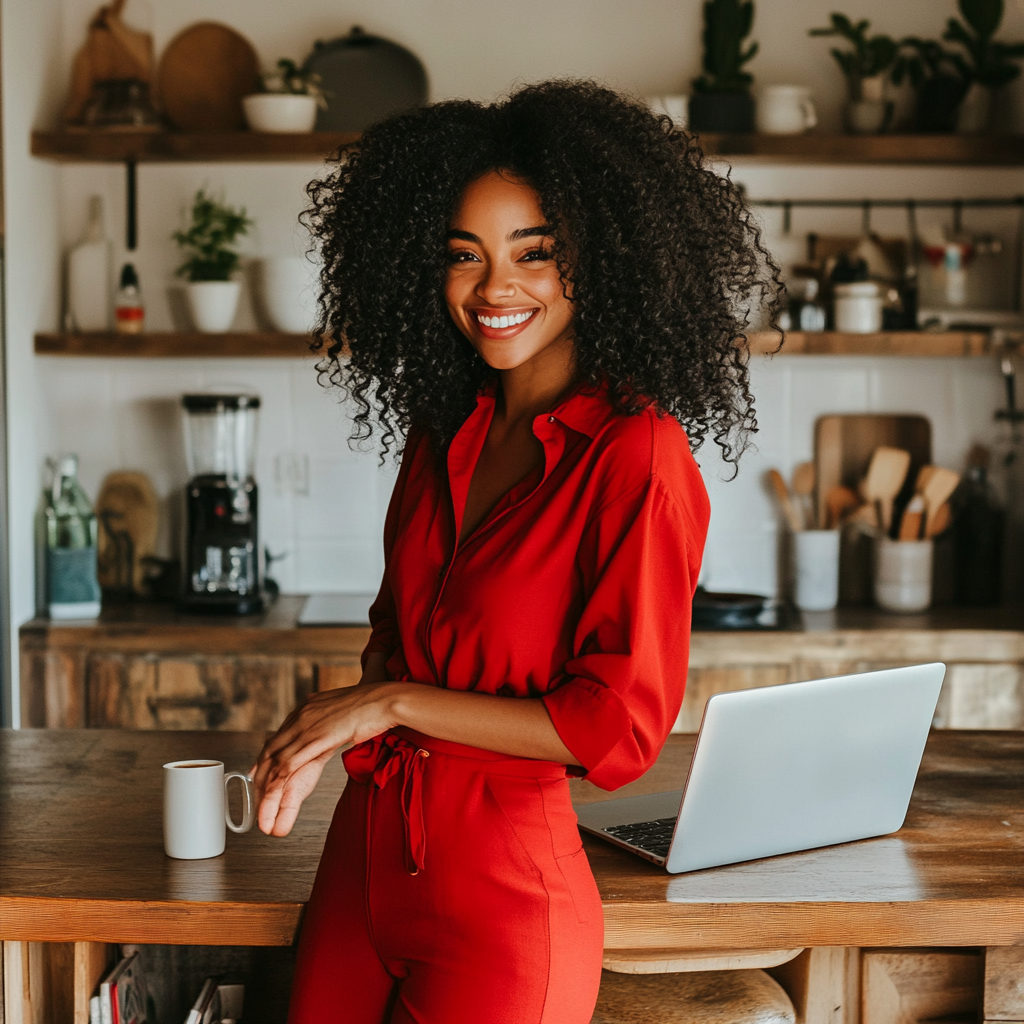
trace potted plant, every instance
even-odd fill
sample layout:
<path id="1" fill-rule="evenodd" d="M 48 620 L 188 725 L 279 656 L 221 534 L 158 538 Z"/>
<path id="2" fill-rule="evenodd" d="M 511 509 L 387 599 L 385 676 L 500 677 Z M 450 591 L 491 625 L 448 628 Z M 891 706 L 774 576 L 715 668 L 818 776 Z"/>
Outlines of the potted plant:
<path id="1" fill-rule="evenodd" d="M 943 40 L 962 47 L 971 83 L 962 101 L 956 127 L 960 132 L 975 133 L 986 131 L 990 126 L 992 106 L 995 92 L 1020 76 L 1020 66 L 1015 62 L 1024 57 L 1024 42 L 1010 43 L 996 41 L 994 37 L 1000 26 L 1004 10 L 1003 0 L 958 0 L 958 8 L 964 20 L 949 18 Z"/>
<path id="2" fill-rule="evenodd" d="M 253 223 L 244 208 L 234 209 L 207 195 L 203 188 L 195 194 L 191 210 L 191 222 L 186 231 L 175 231 L 171 237 L 184 251 L 187 258 L 175 272 L 186 279 L 186 296 L 193 320 L 198 330 L 213 333 L 225 333 L 233 323 L 241 284 L 231 278 L 239 263 L 239 255 L 234 247 L 237 239 L 245 235 Z"/>
<path id="3" fill-rule="evenodd" d="M 754 0 L 706 0 L 703 6 L 704 15 L 702 76 L 693 82 L 695 93 L 690 101 L 689 118 L 690 127 L 696 131 L 739 133 L 752 133 L 754 125 L 754 101 L 750 91 L 753 77 L 742 69 L 758 52 L 757 41 L 744 48 L 744 41 L 752 27 L 754 15 Z"/>
<path id="4" fill-rule="evenodd" d="M 830 52 L 846 77 L 849 97 L 846 112 L 846 122 L 848 130 L 855 133 L 878 133 L 886 128 L 892 112 L 892 105 L 885 93 L 886 72 L 891 68 L 897 56 L 898 46 L 893 39 L 885 35 L 868 36 L 870 22 L 865 19 L 855 23 L 843 14 L 833 12 L 830 16 L 831 26 L 809 30 L 809 35 L 818 37 L 839 36 L 851 44 L 852 49 L 844 50 L 833 47 Z"/>
<path id="5" fill-rule="evenodd" d="M 966 62 L 959 52 L 946 49 L 939 41 L 908 37 L 901 41 L 899 54 L 893 66 L 892 81 L 899 86 L 906 77 L 916 89 L 915 130 L 926 133 L 947 133 L 955 130 L 960 106 L 971 84 L 971 74 Z"/>
<path id="6" fill-rule="evenodd" d="M 262 132 L 302 133 L 313 131 L 317 109 L 327 109 L 326 96 L 320 85 L 321 79 L 319 74 L 301 71 L 291 59 L 283 58 L 277 62 L 276 69 L 262 76 L 263 91 L 243 98 L 243 106 L 247 122 L 252 130 Z"/>

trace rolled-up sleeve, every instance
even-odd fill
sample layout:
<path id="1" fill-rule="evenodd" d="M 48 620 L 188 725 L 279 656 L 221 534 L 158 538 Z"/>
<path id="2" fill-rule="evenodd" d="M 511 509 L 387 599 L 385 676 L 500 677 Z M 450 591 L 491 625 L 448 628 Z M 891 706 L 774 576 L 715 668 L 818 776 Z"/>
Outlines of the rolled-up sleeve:
<path id="1" fill-rule="evenodd" d="M 582 538 L 578 558 L 585 599 L 575 632 L 573 656 L 565 665 L 563 681 L 543 698 L 558 735 L 584 767 L 586 779 L 605 789 L 615 789 L 639 777 L 654 763 L 678 715 L 684 692 L 688 659 L 692 596 L 696 587 L 707 524 L 707 498 L 694 465 L 690 487 L 670 486 L 656 476 L 600 511 Z"/>

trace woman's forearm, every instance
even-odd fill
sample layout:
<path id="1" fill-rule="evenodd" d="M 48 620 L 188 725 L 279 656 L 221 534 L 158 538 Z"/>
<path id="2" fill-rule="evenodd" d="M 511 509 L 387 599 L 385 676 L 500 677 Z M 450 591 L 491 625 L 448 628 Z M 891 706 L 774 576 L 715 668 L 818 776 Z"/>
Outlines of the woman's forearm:
<path id="1" fill-rule="evenodd" d="M 580 763 L 561 740 L 540 698 L 509 698 L 469 692 L 454 691 L 417 683 L 395 683 L 387 685 L 392 703 L 392 713 L 397 723 L 436 738 L 478 747 L 500 753 L 576 765 Z"/>

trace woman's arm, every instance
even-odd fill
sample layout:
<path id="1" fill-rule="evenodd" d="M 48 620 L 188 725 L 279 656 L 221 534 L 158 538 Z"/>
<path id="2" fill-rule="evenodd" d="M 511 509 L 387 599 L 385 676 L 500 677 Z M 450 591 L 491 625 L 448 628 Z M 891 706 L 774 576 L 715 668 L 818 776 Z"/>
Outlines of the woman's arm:
<path id="1" fill-rule="evenodd" d="M 261 795 L 258 820 L 262 832 L 284 836 L 291 830 L 303 800 L 312 792 L 326 763 L 340 746 L 366 740 L 397 726 L 406 726 L 436 738 L 475 746 L 502 753 L 569 764 L 579 764 L 559 737 L 541 699 L 509 698 L 449 690 L 413 682 L 387 682 L 384 666 L 386 655 L 375 653 L 368 656 L 359 686 L 315 693 L 289 717 L 260 753 L 253 778 Z"/>

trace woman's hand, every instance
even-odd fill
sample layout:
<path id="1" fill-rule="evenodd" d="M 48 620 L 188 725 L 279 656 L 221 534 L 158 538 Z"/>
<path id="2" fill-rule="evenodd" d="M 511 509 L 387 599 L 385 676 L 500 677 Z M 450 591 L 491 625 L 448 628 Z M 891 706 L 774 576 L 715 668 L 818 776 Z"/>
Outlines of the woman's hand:
<path id="1" fill-rule="evenodd" d="M 305 703 L 291 713 L 273 737 L 264 745 L 252 775 L 259 795 L 258 826 L 265 833 L 278 836 L 287 835 L 293 826 L 302 803 L 313 791 L 324 767 L 339 747 L 349 743 L 358 743 L 378 735 L 399 724 L 395 710 L 398 697 L 410 684 L 379 682 L 313 693 Z"/>

